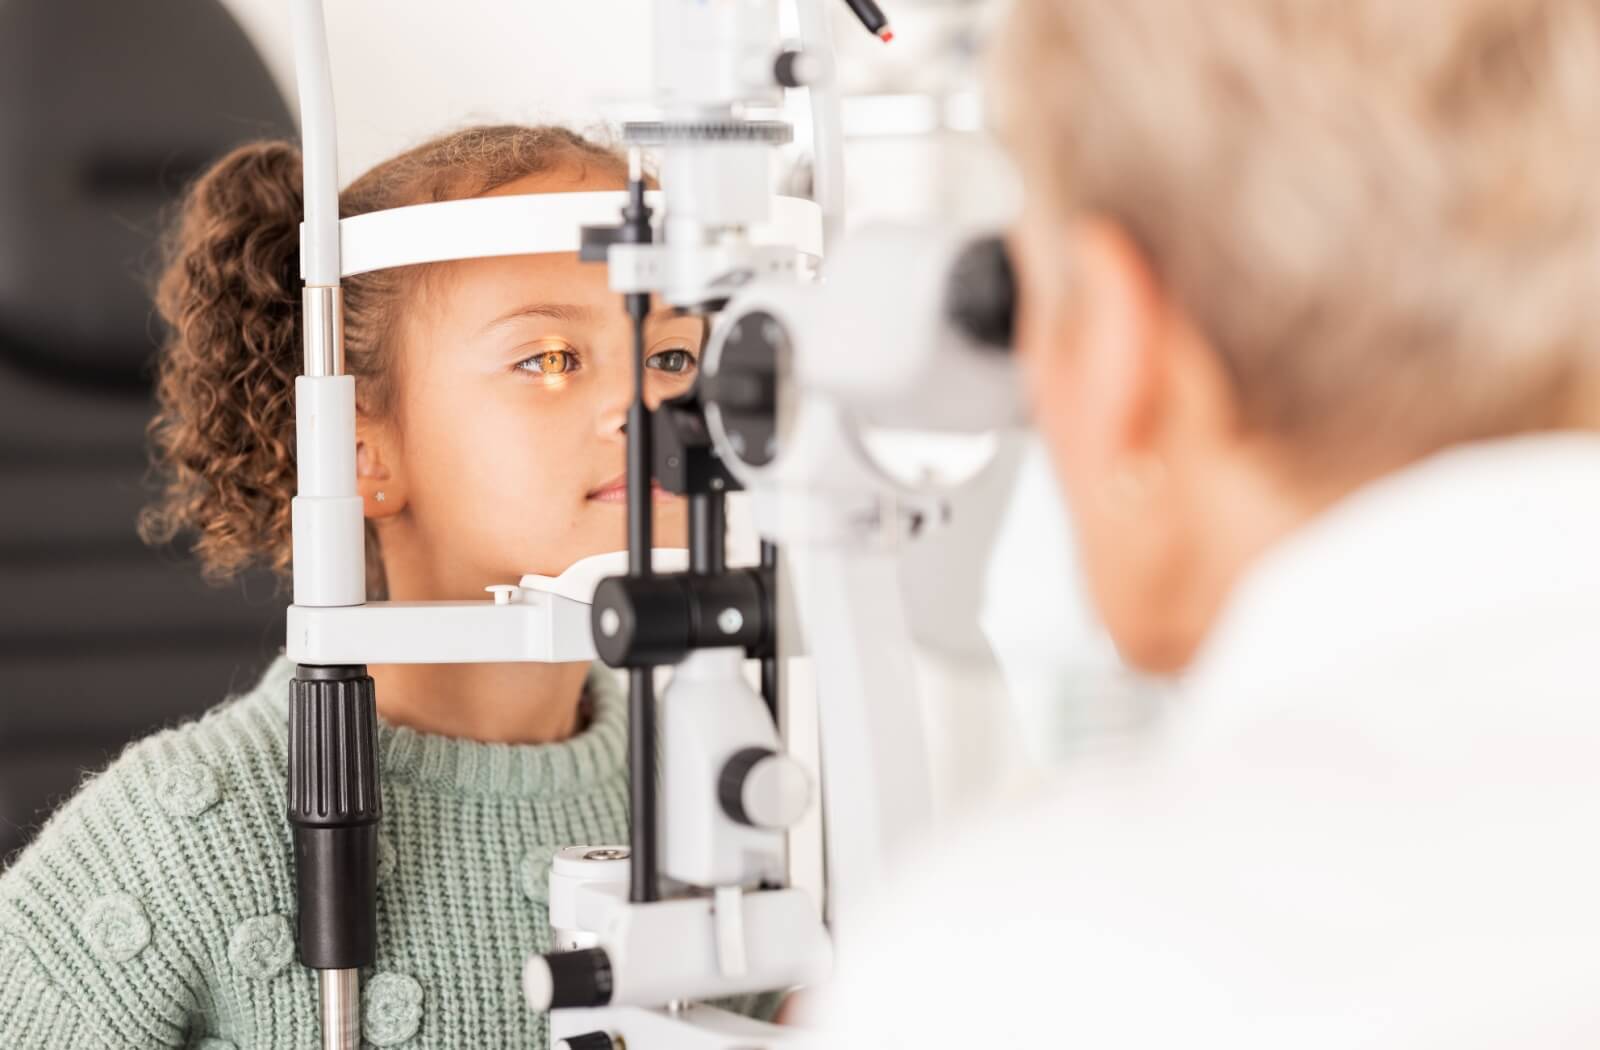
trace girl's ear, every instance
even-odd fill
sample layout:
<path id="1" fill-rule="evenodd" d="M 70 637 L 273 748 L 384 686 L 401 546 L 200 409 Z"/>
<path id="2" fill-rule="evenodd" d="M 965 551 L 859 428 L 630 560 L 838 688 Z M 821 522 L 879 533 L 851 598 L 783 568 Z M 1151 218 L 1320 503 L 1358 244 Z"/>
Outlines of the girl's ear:
<path id="1" fill-rule="evenodd" d="M 365 518 L 375 520 L 391 518 L 406 506 L 407 494 L 402 472 L 399 468 L 398 448 L 385 427 L 358 420 L 356 467 L 358 491 L 363 501 Z"/>

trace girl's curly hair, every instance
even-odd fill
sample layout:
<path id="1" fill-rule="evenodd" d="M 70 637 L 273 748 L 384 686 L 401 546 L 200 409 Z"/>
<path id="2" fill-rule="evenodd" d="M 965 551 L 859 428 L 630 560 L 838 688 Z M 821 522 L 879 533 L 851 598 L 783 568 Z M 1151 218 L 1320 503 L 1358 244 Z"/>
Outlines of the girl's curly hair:
<path id="1" fill-rule="evenodd" d="M 286 578 L 291 568 L 290 504 L 296 487 L 294 381 L 301 368 L 299 226 L 303 213 L 301 155 L 291 142 L 267 141 L 240 146 L 217 162 L 190 187 L 168 239 L 154 304 L 169 330 L 159 357 L 156 391 L 158 410 L 149 427 L 153 463 L 160 480 L 159 496 L 140 516 L 140 533 L 148 543 L 167 543 L 181 533 L 190 533 L 206 579 L 219 583 L 259 564 Z M 500 125 L 468 128 L 427 142 L 368 171 L 339 195 L 342 217 L 402 206 L 476 196 L 523 177 L 567 165 L 625 171 L 625 160 L 613 150 L 561 127 Z M 354 276 L 343 281 L 346 370 L 355 377 L 361 412 L 381 418 L 390 406 L 393 390 L 390 354 L 402 296 L 426 267 L 409 267 Z M 376 536 L 368 525 L 368 596 L 381 597 L 385 589 Z"/>

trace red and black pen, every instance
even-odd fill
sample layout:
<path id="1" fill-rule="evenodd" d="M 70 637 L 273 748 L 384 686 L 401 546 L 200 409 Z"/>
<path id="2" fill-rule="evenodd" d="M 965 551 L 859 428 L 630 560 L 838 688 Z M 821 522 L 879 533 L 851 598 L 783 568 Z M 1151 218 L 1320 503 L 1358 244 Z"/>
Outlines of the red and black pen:
<path id="1" fill-rule="evenodd" d="M 889 26 L 888 19 L 873 0 L 846 0 L 847 4 L 869 31 L 887 43 L 893 39 L 893 33 Z"/>

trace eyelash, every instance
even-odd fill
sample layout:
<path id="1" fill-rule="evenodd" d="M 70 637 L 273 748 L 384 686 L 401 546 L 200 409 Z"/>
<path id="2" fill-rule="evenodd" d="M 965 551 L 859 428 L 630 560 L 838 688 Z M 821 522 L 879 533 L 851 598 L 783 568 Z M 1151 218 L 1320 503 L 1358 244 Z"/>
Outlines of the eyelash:
<path id="1" fill-rule="evenodd" d="M 566 348 L 554 348 L 541 351 L 520 361 L 514 366 L 516 370 L 542 378 L 567 375 L 578 370 L 579 360 L 575 352 Z M 533 363 L 557 356 L 566 358 L 568 362 L 567 367 L 558 372 L 547 372 Z"/>
<path id="2" fill-rule="evenodd" d="M 698 357 L 686 347 L 671 347 L 651 353 L 646 359 L 646 367 L 656 367 L 668 375 L 678 376 L 691 374 L 698 364 Z M 684 361 L 683 366 L 676 370 L 667 369 L 659 365 L 651 365 L 655 362 L 670 354 L 682 354 Z"/>
<path id="3" fill-rule="evenodd" d="M 515 370 L 537 377 L 545 378 L 569 375 L 581 369 L 581 362 L 576 352 L 569 348 L 554 348 L 539 352 L 520 361 L 514 366 Z M 668 376 L 679 376 L 691 374 L 698 364 L 698 355 L 686 347 L 670 347 L 651 353 L 646 359 L 646 367 L 658 369 Z M 556 372 L 546 372 L 536 363 L 552 357 L 566 358 L 566 367 Z M 683 366 L 674 371 L 664 368 L 658 362 L 668 354 L 682 354 L 685 360 Z"/>

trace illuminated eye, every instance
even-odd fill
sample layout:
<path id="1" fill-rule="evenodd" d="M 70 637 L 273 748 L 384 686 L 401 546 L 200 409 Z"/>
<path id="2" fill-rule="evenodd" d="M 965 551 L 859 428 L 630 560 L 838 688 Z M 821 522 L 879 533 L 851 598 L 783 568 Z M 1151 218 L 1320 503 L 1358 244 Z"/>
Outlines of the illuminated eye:
<path id="1" fill-rule="evenodd" d="M 575 370 L 576 360 L 575 355 L 570 351 L 562 349 L 554 349 L 541 352 L 520 362 L 518 368 L 537 375 L 550 376 L 564 375 Z"/>
<path id="2" fill-rule="evenodd" d="M 646 361 L 647 366 L 672 374 L 680 374 L 688 372 L 695 364 L 694 356 L 688 351 L 683 349 L 670 349 L 653 354 Z"/>

